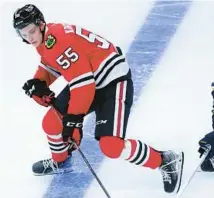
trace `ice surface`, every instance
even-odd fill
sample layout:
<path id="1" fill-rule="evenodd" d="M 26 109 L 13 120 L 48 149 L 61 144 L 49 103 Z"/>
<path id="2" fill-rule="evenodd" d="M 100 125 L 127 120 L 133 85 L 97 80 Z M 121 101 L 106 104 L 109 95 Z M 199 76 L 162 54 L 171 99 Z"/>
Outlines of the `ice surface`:
<path id="1" fill-rule="evenodd" d="M 94 31 L 121 46 L 126 54 L 133 72 L 135 87 L 135 101 L 128 126 L 127 137 L 137 138 L 157 149 L 167 149 L 184 150 L 185 154 L 184 181 L 197 160 L 197 142 L 203 135 L 211 130 L 211 112 L 212 102 L 210 85 L 213 80 L 214 68 L 214 60 L 213 56 L 214 48 L 214 28 L 212 24 L 214 20 L 214 2 L 208 1 L 124 1 L 120 0 L 114 1 L 76 1 L 52 1 L 37 2 L 44 12 L 48 21 L 54 21 L 74 23 Z M 79 198 L 101 198 L 105 196 L 85 165 L 81 158 L 76 154 L 74 167 L 75 173 L 57 177 L 34 177 L 31 172 L 31 164 L 35 161 L 50 155 L 46 140 L 41 127 L 41 120 L 47 109 L 40 108 L 23 93 L 21 89 L 23 83 L 33 75 L 39 59 L 34 50 L 26 45 L 22 44 L 12 28 L 12 15 L 15 9 L 26 2 L 8 2 L 1 6 L 0 17 L 1 75 L 0 80 L 1 92 L 1 142 L 0 146 L 1 152 L 1 185 L 0 192 L 7 198 L 19 197 L 26 198 L 62 198 L 66 197 Z M 89 121 L 93 120 L 93 115 L 90 115 L 85 126 L 85 137 L 82 148 L 100 178 L 113 198 L 165 198 L 170 197 L 163 192 L 161 177 L 158 171 L 134 166 L 122 161 L 109 160 L 102 157 L 97 144 L 93 138 L 93 129 Z M 214 174 L 197 173 L 182 198 L 191 198 L 212 197 L 212 187 L 214 183 Z M 52 88 L 57 92 L 65 84 L 61 78 Z"/>

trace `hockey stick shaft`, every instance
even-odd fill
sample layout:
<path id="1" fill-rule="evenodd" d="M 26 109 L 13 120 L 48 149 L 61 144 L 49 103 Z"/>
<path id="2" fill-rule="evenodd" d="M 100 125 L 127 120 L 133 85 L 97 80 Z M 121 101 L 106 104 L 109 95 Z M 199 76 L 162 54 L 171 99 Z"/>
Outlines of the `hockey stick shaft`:
<path id="1" fill-rule="evenodd" d="M 87 159 L 78 145 L 74 142 L 75 147 L 76 147 L 85 163 L 86 164 L 93 175 L 94 177 L 97 181 L 104 192 L 108 198 L 111 198 L 108 192 L 99 178 L 91 166 Z"/>
<path id="2" fill-rule="evenodd" d="M 108 192 L 99 178 L 93 169 L 89 162 L 80 148 L 75 142 L 72 142 L 77 149 L 83 160 L 89 169 L 96 180 L 102 189 L 105 194 L 107 198 L 111 198 L 110 194 Z M 61 116 L 54 104 L 52 104 L 52 107 L 58 119 L 61 121 Z"/>
<path id="3" fill-rule="evenodd" d="M 208 146 L 207 148 L 201 157 L 199 162 L 195 168 L 194 167 L 193 171 L 189 177 L 180 190 L 176 196 L 176 198 L 181 198 L 184 193 L 184 192 L 192 179 L 201 165 L 202 164 L 209 153 L 210 149 L 211 151 L 211 146 Z"/>

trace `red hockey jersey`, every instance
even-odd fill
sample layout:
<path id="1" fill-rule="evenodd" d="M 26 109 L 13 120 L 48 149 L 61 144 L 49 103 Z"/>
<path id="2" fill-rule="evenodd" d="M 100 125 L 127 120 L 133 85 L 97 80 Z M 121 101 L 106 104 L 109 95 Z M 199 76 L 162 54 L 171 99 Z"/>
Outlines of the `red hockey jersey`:
<path id="1" fill-rule="evenodd" d="M 68 112 L 70 114 L 86 114 L 88 111 L 94 98 L 96 89 L 99 89 L 104 87 L 114 80 L 127 74 L 129 70 L 129 66 L 125 63 L 125 59 L 121 52 L 111 43 L 105 39 L 91 32 L 76 26 L 67 24 L 54 24 L 52 23 L 47 25 L 43 43 L 37 48 L 37 50 L 41 57 L 41 63 L 39 64 L 38 69 L 34 77 L 46 81 L 49 86 L 57 78 L 62 75 L 67 81 L 69 85 L 71 97 L 70 98 Z"/>

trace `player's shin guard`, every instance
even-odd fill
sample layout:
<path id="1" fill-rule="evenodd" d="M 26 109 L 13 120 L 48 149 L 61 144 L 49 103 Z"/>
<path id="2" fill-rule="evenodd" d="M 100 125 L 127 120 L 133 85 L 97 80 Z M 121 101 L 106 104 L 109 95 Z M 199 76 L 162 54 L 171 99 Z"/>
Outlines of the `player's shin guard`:
<path id="1" fill-rule="evenodd" d="M 162 161 L 161 156 L 161 154 L 149 146 L 143 143 L 139 140 L 130 139 L 126 140 L 124 140 L 118 137 L 110 136 L 104 136 L 106 137 L 101 137 L 100 141 L 99 141 L 102 152 L 108 157 L 113 158 L 121 158 L 130 162 L 136 165 L 141 166 L 149 167 L 153 169 L 159 167 Z"/>

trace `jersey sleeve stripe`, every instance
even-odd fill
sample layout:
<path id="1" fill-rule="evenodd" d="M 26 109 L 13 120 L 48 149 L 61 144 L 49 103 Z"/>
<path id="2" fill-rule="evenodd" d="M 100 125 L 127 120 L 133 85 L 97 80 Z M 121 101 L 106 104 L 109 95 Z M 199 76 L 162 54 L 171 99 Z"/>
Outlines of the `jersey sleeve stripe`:
<path id="1" fill-rule="evenodd" d="M 100 63 L 102 64 L 99 66 L 103 68 L 101 69 L 99 73 L 95 74 L 95 80 L 98 87 L 99 85 L 97 84 L 101 84 L 104 79 L 107 75 L 105 75 L 106 73 L 109 74 L 112 69 L 117 65 L 122 62 L 125 62 L 125 57 L 121 55 L 117 54 L 115 55 L 109 59 L 105 59 L 105 64 Z"/>
<path id="2" fill-rule="evenodd" d="M 91 80 L 84 81 L 79 83 L 72 86 L 70 86 L 70 90 L 81 87 L 94 83 L 94 79 L 89 79 Z"/>
<path id="3" fill-rule="evenodd" d="M 39 65 L 40 66 L 49 72 L 53 75 L 58 78 L 59 77 L 61 76 L 61 73 L 57 71 L 52 68 L 49 67 L 41 62 Z"/>
<path id="4" fill-rule="evenodd" d="M 112 59 L 113 60 L 115 57 L 120 56 L 116 53 L 114 52 L 110 54 L 107 58 L 102 61 L 98 68 L 94 73 L 95 79 L 98 78 L 103 69 L 106 64 L 108 64 L 109 61 L 110 63 Z"/>
<path id="5" fill-rule="evenodd" d="M 89 72 L 85 73 L 76 77 L 72 79 L 69 83 L 71 85 L 76 82 L 84 78 L 88 77 L 93 76 L 93 73 L 92 72 Z"/>
<path id="6" fill-rule="evenodd" d="M 94 83 L 95 83 L 94 77 L 92 72 L 87 72 L 89 73 L 83 74 L 71 80 L 69 84 L 70 90 L 81 87 L 87 85 Z"/>
<path id="7" fill-rule="evenodd" d="M 103 60 L 96 71 L 94 72 L 95 80 L 99 77 L 105 68 L 107 66 L 118 57 L 123 56 L 121 57 L 125 58 L 122 53 L 121 49 L 119 47 L 115 48 L 117 49 L 118 53 L 114 52 L 111 53 L 107 58 Z"/>
<path id="8" fill-rule="evenodd" d="M 96 80 L 96 84 L 98 88 L 103 82 L 109 74 L 114 68 L 115 66 L 123 62 L 125 62 L 125 58 L 121 58 L 123 59 L 119 59 L 113 64 L 107 66 L 109 67 L 106 67 L 106 68 L 103 72 L 99 79 Z"/>
<path id="9" fill-rule="evenodd" d="M 102 67 L 99 73 L 95 75 L 95 80 L 97 80 L 105 71 L 108 66 L 113 64 L 114 63 L 117 58 L 118 60 L 118 57 L 122 56 L 118 54 L 115 55 L 111 58 L 106 61 L 104 65 L 101 64 L 100 67 Z"/>

